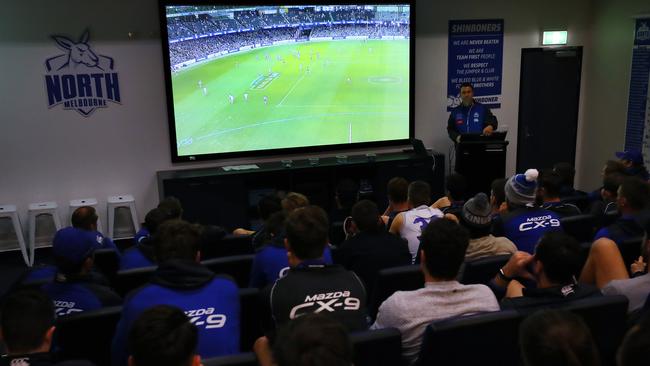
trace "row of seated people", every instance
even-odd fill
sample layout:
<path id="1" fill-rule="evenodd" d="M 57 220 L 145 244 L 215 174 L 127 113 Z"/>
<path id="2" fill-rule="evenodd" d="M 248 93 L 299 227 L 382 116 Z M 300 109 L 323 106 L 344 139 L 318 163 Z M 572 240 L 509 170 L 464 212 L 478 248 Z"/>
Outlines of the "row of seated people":
<path id="1" fill-rule="evenodd" d="M 329 227 L 327 217 L 321 209 L 308 205 L 304 196 L 295 194 L 284 202 L 284 212 L 278 214 L 287 215 L 280 226 L 285 233 L 268 233 L 270 238 L 281 237 L 284 248 L 281 252 L 288 263 L 285 276 L 268 284 L 268 296 L 273 304 L 273 294 L 278 294 L 280 306 L 270 310 L 274 320 L 266 329 L 270 329 L 279 321 L 292 319 L 306 309 L 317 306 L 312 303 L 321 297 L 334 297 L 336 293 L 348 294 L 340 306 L 353 313 L 343 313 L 343 321 L 352 329 L 361 329 L 368 325 L 367 319 L 363 322 L 366 301 L 365 288 L 369 281 L 360 268 L 355 271 L 361 275 L 362 281 L 354 274 L 329 265 L 330 260 L 326 257 Z M 383 246 L 390 249 L 393 253 L 402 252 L 401 257 L 410 262 L 419 258 L 427 284 L 441 278 L 445 282 L 453 282 L 470 245 L 469 234 L 465 224 L 475 225 L 485 229 L 493 225 L 491 221 L 491 208 L 485 197 L 478 196 L 466 202 L 458 216 L 449 213 L 446 219 L 432 221 L 432 217 L 441 218 L 441 211 L 428 206 L 429 195 L 428 186 L 422 182 L 412 182 L 407 189 L 407 200 L 412 209 L 406 212 L 395 215 L 389 228 L 403 228 L 408 220 L 408 212 L 422 210 L 431 211 L 437 214 L 418 221 L 413 220 L 414 227 L 420 227 L 420 237 L 415 256 L 411 250 L 406 257 L 407 244 L 399 241 Z M 542 233 L 533 255 L 524 251 L 515 252 L 511 259 L 491 283 L 493 302 L 482 299 L 481 304 L 488 306 L 496 304 L 496 298 L 506 294 L 502 304 L 515 303 L 538 303 L 529 297 L 542 297 L 542 303 L 553 302 L 555 297 L 562 300 L 601 294 L 593 288 L 572 283 L 574 276 L 578 273 L 579 249 L 575 240 L 558 233 Z M 164 287 L 176 288 L 182 292 L 184 284 L 200 278 L 199 271 L 190 275 L 188 280 L 183 278 L 184 271 L 191 269 L 167 264 L 177 258 L 193 263 L 190 267 L 202 267 L 194 264 L 200 260 L 198 245 L 200 234 L 193 226 L 174 219 L 163 222 L 154 232 L 152 239 L 156 259 L 160 265 L 152 283 Z M 55 283 L 45 285 L 44 289 L 56 294 L 81 292 L 89 286 L 66 286 L 78 279 L 88 280 L 92 263 L 92 253 L 98 246 L 97 236 L 93 231 L 71 228 L 67 228 L 58 233 L 54 244 L 54 253 L 57 258 L 58 271 Z M 629 295 L 631 306 L 649 292 L 643 285 L 646 276 L 630 279 L 622 260 L 616 261 L 618 248 L 614 242 L 604 239 L 595 243 L 580 276 L 581 281 L 588 285 L 595 284 L 606 293 L 608 285 L 612 292 Z M 373 211 L 370 221 L 376 223 L 375 227 L 370 226 L 369 232 L 387 237 L 385 232 L 379 229 L 384 221 L 379 218 L 376 207 L 370 202 L 359 202 L 353 210 L 351 232 L 360 231 L 351 241 L 340 246 L 340 255 L 345 258 L 346 249 L 355 238 L 363 237 L 365 217 L 359 213 Z M 525 199 L 534 199 L 536 192 L 535 175 L 533 171 L 511 177 L 504 189 L 509 206 L 514 192 Z M 450 248 L 444 248 L 444 253 L 428 254 L 426 237 L 433 235 L 432 243 L 443 242 L 452 243 L 457 252 L 450 254 Z M 309 282 L 329 274 L 327 285 L 346 284 L 347 290 L 325 292 Z M 84 309 L 75 308 L 76 303 L 63 298 L 57 299 L 53 296 L 58 312 L 67 314 Z M 521 282 L 512 280 L 516 276 L 530 280 L 534 278 L 538 289 L 557 287 L 552 291 L 526 291 Z M 381 327 L 382 309 L 391 309 L 390 302 L 400 298 L 397 293 L 381 306 L 374 327 Z M 432 258 L 451 271 L 440 274 L 430 267 Z M 645 273 L 645 264 L 640 259 L 633 267 L 631 273 Z M 414 350 L 405 345 L 405 357 L 411 360 L 417 353 L 417 344 Z M 625 208 L 625 189 L 621 189 L 619 208 Z M 421 329 L 401 329 L 404 339 L 409 332 L 420 333 Z M 292 290 L 283 292 L 277 286 L 283 283 Z M 207 282 L 198 281 L 189 286 L 203 287 Z M 295 291 L 308 283 L 303 294 Z M 556 270 L 554 278 L 543 277 Z M 417 305 L 418 301 L 406 301 L 407 305 Z M 206 270 L 204 281 L 213 274 Z M 155 292 L 145 299 L 156 299 Z M 174 246 L 192 244 L 184 249 Z M 341 276 L 340 281 L 334 281 L 334 275 Z M 397 229 L 408 241 L 408 235 Z M 445 238 L 445 229 L 452 233 Z M 391 311 L 383 312 L 390 319 Z M 508 301 L 512 296 L 519 301 Z M 275 314 L 276 309 L 286 314 Z M 378 251 L 370 249 L 369 255 Z M 463 293 L 454 288 L 453 293 Z M 189 312 L 202 309 L 186 309 Z M 319 273 L 313 277 L 310 272 Z M 156 277 L 162 277 L 159 284 Z M 173 277 L 181 283 L 174 283 Z M 326 306 L 328 312 L 333 306 Z M 453 265 L 458 258 L 458 266 Z"/>
<path id="2" fill-rule="evenodd" d="M 460 285 L 455 279 L 469 242 L 469 234 L 451 219 L 439 219 L 427 226 L 422 233 L 421 258 L 426 287 L 415 291 L 397 292 L 382 304 L 371 329 L 396 328 L 401 332 L 403 353 L 406 360 L 412 362 L 418 354 L 424 328 L 432 321 L 460 315 L 514 308 L 524 313 L 543 307 L 567 303 L 584 298 L 603 295 L 588 282 L 605 283 L 615 289 L 610 280 L 616 279 L 634 292 L 643 290 L 626 279 L 627 274 L 619 254 L 616 262 L 617 246 L 604 238 L 595 244 L 580 277 L 581 284 L 575 283 L 579 249 L 576 242 L 562 233 L 547 233 L 539 243 L 534 257 L 518 251 L 495 277 L 488 287 L 481 285 Z M 125 346 L 126 336 L 141 313 L 158 304 L 169 304 L 183 309 L 199 328 L 199 345 L 196 352 L 205 358 L 239 352 L 237 324 L 241 321 L 236 286 L 231 280 L 213 274 L 198 264 L 198 230 L 192 225 L 176 219 L 162 224 L 157 233 L 156 251 L 161 263 L 150 283 L 130 294 L 125 301 L 113 343 L 113 364 L 125 364 L 129 352 Z M 292 319 L 315 312 L 326 312 L 351 331 L 367 329 L 368 325 L 364 286 L 356 275 L 339 267 L 326 265 L 322 255 L 327 244 L 327 219 L 323 210 L 313 205 L 294 210 L 289 216 L 287 226 L 288 257 L 291 267 L 287 274 L 267 289 L 264 304 L 270 304 L 271 324 L 266 330 L 268 335 L 256 342 L 261 364 L 264 360 L 264 346 L 277 341 L 274 330 L 289 324 Z M 89 288 L 64 286 L 65 278 L 75 276 L 60 268 L 57 284 L 44 285 L 43 290 L 52 298 L 58 315 L 66 317 L 75 306 L 75 293 Z M 83 241 L 87 243 L 83 252 L 94 245 L 93 239 L 71 227 L 57 234 L 57 241 L 75 242 Z M 81 275 L 88 273 L 91 257 L 87 257 L 82 264 Z M 536 281 L 528 289 L 512 277 Z M 505 292 L 503 300 L 499 303 L 496 295 Z"/>
<path id="3" fill-rule="evenodd" d="M 129 352 L 128 365 L 133 366 L 146 366 L 253 365 L 259 364 L 252 356 L 245 360 L 204 359 L 198 351 L 200 332 L 196 324 L 179 308 L 167 305 L 156 305 L 142 312 L 129 331 L 127 345 Z M 23 290 L 12 294 L 5 299 L 0 307 L 0 329 L 3 335 L 2 344 L 6 352 L 0 359 L 0 365 L 23 366 L 35 365 L 42 366 L 58 365 L 77 366 L 93 366 L 90 362 L 82 360 L 59 360 L 51 352 L 56 332 L 54 308 L 51 300 L 41 291 Z M 355 364 L 355 350 L 348 332 L 343 324 L 324 313 L 314 313 L 296 318 L 280 331 L 275 343 L 271 345 L 267 339 L 262 339 L 254 346 L 260 365 L 295 366 L 350 366 Z M 609 364 L 601 359 L 596 337 L 579 315 L 563 310 L 542 310 L 528 317 L 519 325 L 517 340 L 523 366 L 571 365 L 599 366 Z M 618 351 L 617 364 L 621 366 L 645 365 L 650 338 L 650 317 L 629 331 Z M 462 354 L 445 355 L 438 354 L 431 357 L 440 360 L 453 360 L 452 364 L 464 365 L 463 358 L 476 365 L 476 357 L 472 358 Z M 516 350 L 506 348 L 499 352 L 516 354 Z M 375 353 L 385 353 L 384 349 L 375 349 Z M 501 366 L 517 364 L 500 362 Z M 464 349 L 459 344 L 456 350 Z M 387 348 L 393 345 L 385 344 Z"/>

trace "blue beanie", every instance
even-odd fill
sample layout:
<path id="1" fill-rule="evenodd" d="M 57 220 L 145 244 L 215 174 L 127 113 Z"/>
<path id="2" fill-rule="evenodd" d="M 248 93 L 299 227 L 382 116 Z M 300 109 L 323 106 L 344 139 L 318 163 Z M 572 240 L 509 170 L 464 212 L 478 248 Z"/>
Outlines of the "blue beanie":
<path id="1" fill-rule="evenodd" d="M 540 173 L 535 169 L 529 169 L 523 174 L 517 174 L 511 177 L 507 182 L 505 186 L 505 192 L 507 201 L 513 204 L 523 206 L 533 203 L 535 200 L 535 193 L 537 186 L 537 180 Z"/>

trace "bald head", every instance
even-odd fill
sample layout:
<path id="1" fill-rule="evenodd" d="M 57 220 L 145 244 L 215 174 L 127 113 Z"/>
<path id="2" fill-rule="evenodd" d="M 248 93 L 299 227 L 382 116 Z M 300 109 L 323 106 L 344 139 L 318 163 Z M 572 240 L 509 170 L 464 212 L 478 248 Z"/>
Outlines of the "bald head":
<path id="1" fill-rule="evenodd" d="M 83 206 L 76 208 L 72 215 L 71 222 L 73 227 L 84 230 L 92 231 L 97 229 L 97 223 L 98 217 L 94 208 L 90 206 Z"/>

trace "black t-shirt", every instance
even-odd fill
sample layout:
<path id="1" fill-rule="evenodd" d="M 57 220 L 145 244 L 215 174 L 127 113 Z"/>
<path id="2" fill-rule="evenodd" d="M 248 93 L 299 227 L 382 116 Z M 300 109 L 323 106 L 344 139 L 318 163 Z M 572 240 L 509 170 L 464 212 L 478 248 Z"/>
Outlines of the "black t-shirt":
<path id="1" fill-rule="evenodd" d="M 59 362 L 54 362 L 50 354 L 48 353 L 33 353 L 35 354 L 15 355 L 5 355 L 0 358 L 0 366 L 76 366 L 93 366 L 94 364 L 88 361 L 82 360 L 71 360 Z"/>
<path id="2" fill-rule="evenodd" d="M 383 230 L 377 230 L 362 232 L 341 244 L 335 257 L 337 264 L 341 264 L 347 269 L 355 272 L 361 279 L 367 289 L 371 290 L 374 288 L 378 272 L 383 269 L 412 264 L 412 257 L 409 251 L 407 242 L 398 236 L 391 234 Z"/>
<path id="3" fill-rule="evenodd" d="M 351 331 L 364 330 L 369 327 L 366 304 L 366 291 L 360 279 L 353 273 L 337 265 L 325 265 L 321 263 L 311 262 L 313 263 L 303 263 L 298 267 L 290 269 L 286 276 L 277 280 L 270 290 L 270 298 L 271 314 L 277 328 L 284 326 L 292 319 L 310 313 L 320 313 L 329 314 L 334 318 L 338 320 Z"/>
<path id="4" fill-rule="evenodd" d="M 501 301 L 501 309 L 513 309 L 525 314 L 533 312 L 540 308 L 552 308 L 561 307 L 572 301 L 592 297 L 602 296 L 601 292 L 594 286 L 581 284 L 569 284 L 569 285 L 546 288 L 527 288 L 523 289 L 523 297 L 506 298 Z"/>

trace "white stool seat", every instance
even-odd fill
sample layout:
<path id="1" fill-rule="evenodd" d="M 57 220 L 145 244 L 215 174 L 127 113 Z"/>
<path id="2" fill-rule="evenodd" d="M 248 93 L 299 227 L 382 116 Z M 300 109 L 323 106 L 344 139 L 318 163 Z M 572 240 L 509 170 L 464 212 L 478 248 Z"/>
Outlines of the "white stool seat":
<path id="1" fill-rule="evenodd" d="M 68 218 L 71 219 L 72 214 L 76 208 L 85 206 L 89 206 L 95 208 L 97 214 L 99 217 L 99 213 L 97 210 L 98 201 L 94 198 L 86 198 L 84 199 L 77 199 L 69 201 L 69 211 Z M 101 218 L 98 218 L 97 223 L 97 229 L 99 232 L 103 232 L 102 229 Z"/>
<path id="2" fill-rule="evenodd" d="M 108 229 L 107 236 L 113 239 L 125 239 L 134 237 L 139 228 L 138 218 L 135 205 L 135 200 L 133 196 L 129 194 L 110 196 L 107 199 L 108 221 Z"/>
<path id="3" fill-rule="evenodd" d="M 3 233 L 0 237 L 6 237 L 8 245 L 0 246 L 0 252 L 5 251 L 20 250 L 26 265 L 29 266 L 30 262 L 27 248 L 19 218 L 15 205 L 0 205 L 0 219 L 6 219 L 10 220 L 10 226 L 16 238 L 17 246 L 10 245 L 11 241 L 11 232 L 8 232 L 6 236 Z"/>
<path id="4" fill-rule="evenodd" d="M 29 240 L 30 262 L 30 267 L 34 262 L 34 252 L 36 248 L 41 247 L 52 246 L 52 240 L 57 231 L 63 227 L 58 212 L 58 206 L 56 202 L 42 202 L 40 203 L 33 203 L 28 206 L 29 228 Z M 43 230 L 39 230 L 39 226 L 43 226 Z"/>

